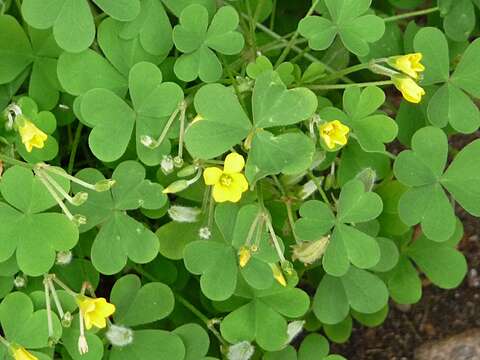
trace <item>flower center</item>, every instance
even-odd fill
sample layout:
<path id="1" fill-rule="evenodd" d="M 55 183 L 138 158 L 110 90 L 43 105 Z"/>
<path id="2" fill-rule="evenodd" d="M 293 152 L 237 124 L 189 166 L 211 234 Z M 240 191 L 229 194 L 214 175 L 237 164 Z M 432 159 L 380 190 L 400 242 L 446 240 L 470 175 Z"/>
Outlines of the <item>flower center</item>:
<path id="1" fill-rule="evenodd" d="M 231 185 L 232 181 L 232 177 L 226 174 L 222 174 L 224 175 L 221 175 L 220 180 L 221 185 L 222 185 L 227 187 Z"/>

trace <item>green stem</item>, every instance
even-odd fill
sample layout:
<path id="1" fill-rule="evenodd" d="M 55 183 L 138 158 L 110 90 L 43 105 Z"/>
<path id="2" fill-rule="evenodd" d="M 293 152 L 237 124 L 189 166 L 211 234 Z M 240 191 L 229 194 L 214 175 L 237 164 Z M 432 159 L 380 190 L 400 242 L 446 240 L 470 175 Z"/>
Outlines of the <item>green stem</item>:
<path id="1" fill-rule="evenodd" d="M 314 175 L 312 171 L 310 170 L 308 173 L 309 178 L 313 181 L 317 188 L 321 196 L 325 203 L 331 206 L 331 203 L 326 194 L 322 186 L 322 185 Z"/>
<path id="2" fill-rule="evenodd" d="M 2 336 L 0 334 L 0 343 L 1 343 L 6 347 L 10 349 L 10 345 L 11 346 L 9 342 Z"/>
<path id="3" fill-rule="evenodd" d="M 275 68 L 276 67 L 282 63 L 286 58 L 294 45 L 295 40 L 296 40 L 299 35 L 298 30 L 298 26 L 297 29 L 285 48 L 277 60 L 275 64 Z M 305 18 L 309 16 L 314 12 L 315 8 L 319 2 L 319 0 L 315 0 L 312 4 L 307 13 L 305 16 Z"/>
<path id="4" fill-rule="evenodd" d="M 392 80 L 384 80 L 386 81 L 382 81 L 366 82 L 362 83 L 342 84 L 338 84 L 312 85 L 308 85 L 304 86 L 312 90 L 325 90 L 344 89 L 352 87 L 357 87 L 378 86 L 382 86 L 394 84 Z"/>
<path id="5" fill-rule="evenodd" d="M 81 133 L 84 125 L 81 123 L 79 123 L 76 129 L 72 146 L 71 150 L 68 164 L 67 169 L 67 173 L 70 174 L 72 173 L 74 165 L 76 155 L 79 144 L 80 143 Z"/>
<path id="6" fill-rule="evenodd" d="M 322 82 L 328 82 L 342 77 L 348 74 L 362 70 L 367 69 L 371 66 L 370 62 L 366 63 L 363 63 L 351 66 L 344 69 L 338 71 L 332 74 L 321 79 Z"/>
<path id="7" fill-rule="evenodd" d="M 257 22 L 255 25 L 259 29 L 264 32 L 271 37 L 284 43 L 288 45 L 288 41 L 286 40 L 280 35 L 262 24 Z M 318 63 L 322 64 L 328 72 L 333 73 L 337 71 L 327 64 L 326 64 L 317 58 L 308 53 L 305 53 L 304 56 L 307 60 Z M 292 50 L 298 53 L 300 53 L 304 50 L 296 46 L 292 46 Z M 346 77 L 342 77 L 342 80 L 348 83 L 352 83 L 352 81 Z M 241 13 L 241 16 L 248 19 L 248 15 Z"/>
<path id="8" fill-rule="evenodd" d="M 420 16 L 439 11 L 441 9 L 437 6 L 435 7 L 429 8 L 421 10 L 405 13 L 393 16 L 387 17 L 383 19 L 386 22 L 390 22 L 394 21 L 411 17 Z"/>
<path id="9" fill-rule="evenodd" d="M 28 168 L 28 169 L 32 169 L 36 166 L 35 165 L 24 162 L 8 156 L 6 155 L 0 154 L 0 160 L 13 165 L 16 165 Z"/>
<path id="10" fill-rule="evenodd" d="M 58 285 L 70 295 L 75 298 L 76 298 L 78 294 L 72 290 L 64 283 L 55 276 L 55 274 L 48 274 L 49 278 Z"/>

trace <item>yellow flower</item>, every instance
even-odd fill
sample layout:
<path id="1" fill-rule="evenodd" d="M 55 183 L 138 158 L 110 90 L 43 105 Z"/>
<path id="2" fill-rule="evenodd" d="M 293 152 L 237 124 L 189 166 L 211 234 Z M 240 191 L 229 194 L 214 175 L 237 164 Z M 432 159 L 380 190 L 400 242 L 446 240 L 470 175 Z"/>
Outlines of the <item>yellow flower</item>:
<path id="1" fill-rule="evenodd" d="M 338 146 L 343 146 L 347 143 L 348 139 L 348 135 L 350 130 L 349 127 L 343 124 L 338 120 L 334 120 L 329 122 L 321 124 L 319 128 L 320 135 L 328 149 L 333 149 Z"/>
<path id="2" fill-rule="evenodd" d="M 287 283 L 284 276 L 282 271 L 280 267 L 276 264 L 272 263 L 269 263 L 270 267 L 271 267 L 274 279 L 281 285 L 285 287 L 286 287 Z"/>
<path id="3" fill-rule="evenodd" d="M 25 119 L 22 125 L 19 126 L 19 131 L 21 138 L 22 142 L 25 146 L 27 152 L 31 152 L 34 147 L 40 149 L 44 147 L 44 143 L 47 139 L 48 135 L 39 129 L 30 121 Z"/>
<path id="4" fill-rule="evenodd" d="M 249 261 L 251 257 L 251 252 L 250 248 L 246 246 L 242 246 L 239 250 L 238 252 L 239 258 L 239 264 L 242 268 L 246 266 Z"/>
<path id="5" fill-rule="evenodd" d="M 37 357 L 33 355 L 24 348 L 22 347 L 15 347 L 13 350 L 13 356 L 15 360 L 38 360 L 38 358 Z"/>
<path id="6" fill-rule="evenodd" d="M 414 53 L 408 54 L 402 56 L 394 57 L 392 58 L 391 65 L 396 69 L 413 78 L 417 80 L 419 76 L 418 72 L 419 73 L 424 71 L 425 69 L 424 65 L 420 62 L 422 59 L 422 53 Z"/>
<path id="7" fill-rule="evenodd" d="M 418 103 L 421 101 L 422 97 L 425 93 L 424 89 L 417 84 L 412 78 L 405 76 L 393 76 L 392 79 L 395 86 L 403 95 L 404 99 L 412 103 Z"/>
<path id="8" fill-rule="evenodd" d="M 216 167 L 210 167 L 206 168 L 203 174 L 205 183 L 207 185 L 213 185 L 213 197 L 216 202 L 224 202 L 228 201 L 233 202 L 237 202 L 241 199 L 242 193 L 248 190 L 248 183 L 246 177 L 240 172 L 244 169 L 245 162 L 243 157 L 237 153 L 230 153 L 226 158 L 224 164 L 224 169 L 222 170 Z"/>
<path id="9" fill-rule="evenodd" d="M 79 295 L 77 298 L 77 302 L 81 313 L 83 317 L 86 329 L 91 329 L 93 325 L 98 328 L 106 328 L 106 319 L 115 312 L 115 306 L 109 303 L 103 298 L 90 298 L 85 296 Z"/>

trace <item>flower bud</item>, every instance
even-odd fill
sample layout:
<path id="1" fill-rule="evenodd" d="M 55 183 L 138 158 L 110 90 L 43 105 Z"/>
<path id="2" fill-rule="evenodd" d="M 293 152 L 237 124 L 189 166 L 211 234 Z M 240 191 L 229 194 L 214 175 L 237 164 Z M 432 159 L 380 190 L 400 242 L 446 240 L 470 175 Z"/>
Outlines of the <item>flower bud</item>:
<path id="1" fill-rule="evenodd" d="M 166 188 L 162 191 L 165 194 L 173 193 L 177 193 L 182 191 L 188 188 L 189 184 L 187 180 L 181 179 L 183 180 L 178 180 L 172 183 Z"/>
<path id="2" fill-rule="evenodd" d="M 180 177 L 188 177 L 192 175 L 197 171 L 197 167 L 193 165 L 187 165 L 187 166 L 177 172 L 177 176 Z"/>
<path id="3" fill-rule="evenodd" d="M 174 205 L 168 209 L 168 213 L 172 220 L 178 222 L 194 223 L 198 221 L 200 213 L 201 213 L 201 209 L 194 207 L 190 207 Z"/>
<path id="4" fill-rule="evenodd" d="M 184 163 L 184 162 L 183 158 L 182 158 L 178 156 L 177 156 L 173 158 L 173 161 L 175 168 L 179 168 L 183 167 Z"/>
<path id="5" fill-rule="evenodd" d="M 204 227 L 200 228 L 198 233 L 200 238 L 206 240 L 210 239 L 211 235 L 211 232 L 209 228 L 207 227 Z"/>
<path id="6" fill-rule="evenodd" d="M 89 350 L 88 346 L 88 343 L 86 338 L 84 335 L 80 335 L 78 339 L 78 350 L 81 356 L 82 355 L 87 354 Z"/>
<path id="7" fill-rule="evenodd" d="M 17 275 L 13 280 L 14 287 L 18 289 L 23 288 L 26 286 L 27 282 L 26 276 L 22 275 Z"/>
<path id="8" fill-rule="evenodd" d="M 164 175 L 168 175 L 173 172 L 174 166 L 173 157 L 172 159 L 171 155 L 164 155 L 161 162 L 160 167 L 161 165 L 161 169 Z"/>
<path id="9" fill-rule="evenodd" d="M 68 312 L 65 312 L 61 320 L 61 322 L 62 326 L 66 328 L 70 327 L 72 322 L 73 318 L 70 312 L 66 311 Z"/>
<path id="10" fill-rule="evenodd" d="M 292 256 L 292 260 L 298 260 L 302 262 L 306 265 L 311 264 L 320 259 L 325 252 L 327 247 L 329 243 L 329 237 L 327 236 L 314 241 L 306 241 L 292 246 L 293 252 Z"/>
<path id="11" fill-rule="evenodd" d="M 69 265 L 72 260 L 73 256 L 71 251 L 67 250 L 68 251 L 59 251 L 56 256 L 56 264 L 59 265 Z"/>
<path id="12" fill-rule="evenodd" d="M 86 224 L 87 220 L 87 219 L 84 215 L 78 214 L 77 214 L 73 216 L 72 221 L 76 226 L 80 226 Z"/>
<path id="13" fill-rule="evenodd" d="M 149 148 L 153 148 L 156 146 L 156 142 L 151 136 L 145 135 L 141 135 L 140 137 L 140 141 L 144 146 Z"/>
<path id="14" fill-rule="evenodd" d="M 79 206 L 83 204 L 88 198 L 88 193 L 84 192 L 78 192 L 72 199 L 71 203 L 75 206 Z"/>
<path id="15" fill-rule="evenodd" d="M 249 247 L 247 246 L 243 246 L 239 249 L 238 253 L 239 259 L 239 264 L 241 268 L 245 267 L 249 261 L 251 257 L 251 251 Z"/>
<path id="16" fill-rule="evenodd" d="M 303 185 L 298 192 L 298 197 L 302 200 L 304 200 L 312 195 L 317 189 L 315 182 L 312 180 L 310 180 L 304 184 Z"/>
<path id="17" fill-rule="evenodd" d="M 228 348 L 227 359 L 230 360 L 250 360 L 253 355 L 255 351 L 255 350 L 254 346 L 249 342 L 247 341 L 243 341 L 232 345 Z"/>
<path id="18" fill-rule="evenodd" d="M 270 267 L 271 267 L 274 279 L 281 285 L 284 287 L 286 287 L 287 283 L 284 276 L 282 271 L 280 267 L 276 264 L 272 263 L 269 263 Z"/>
<path id="19" fill-rule="evenodd" d="M 106 333 L 106 336 L 110 343 L 115 346 L 122 347 L 126 346 L 132 343 L 133 339 L 133 331 L 129 328 L 123 326 L 115 325 L 111 325 L 109 329 Z"/>
<path id="20" fill-rule="evenodd" d="M 98 192 L 102 192 L 110 190 L 112 186 L 116 183 L 116 181 L 112 179 L 105 179 L 97 182 L 94 186 L 96 191 Z"/>
<path id="21" fill-rule="evenodd" d="M 330 173 L 326 176 L 324 184 L 324 189 L 327 190 L 328 190 L 335 187 L 335 175 Z"/>

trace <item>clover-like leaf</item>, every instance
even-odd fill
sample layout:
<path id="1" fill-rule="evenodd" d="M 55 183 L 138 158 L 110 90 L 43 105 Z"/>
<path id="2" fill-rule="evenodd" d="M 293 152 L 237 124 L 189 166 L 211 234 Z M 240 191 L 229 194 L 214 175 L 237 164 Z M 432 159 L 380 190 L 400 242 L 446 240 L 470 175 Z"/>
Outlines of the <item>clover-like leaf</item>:
<path id="1" fill-rule="evenodd" d="M 335 276 L 343 276 L 348 270 L 351 263 L 362 269 L 370 268 L 376 265 L 380 259 L 380 248 L 375 238 L 348 224 L 357 224 L 369 221 L 378 217 L 382 210 L 382 200 L 376 193 L 366 192 L 362 181 L 353 179 L 344 185 L 340 194 L 336 218 L 329 207 L 325 203 L 315 200 L 305 202 L 300 209 L 301 218 L 295 223 L 295 232 L 302 239 L 309 241 L 318 240 L 334 227 L 331 238 L 323 258 L 323 267 L 328 274 Z"/>
<path id="2" fill-rule="evenodd" d="M 476 105 L 464 91 L 476 97 L 480 96 L 478 91 L 472 83 L 479 81 L 478 71 L 475 65 L 475 60 L 480 52 L 480 41 L 474 42 L 468 47 L 454 73 L 450 76 L 449 67 L 450 63 L 448 42 L 443 33 L 435 28 L 428 27 L 420 30 L 414 38 L 415 50 L 423 54 L 426 69 L 422 81 L 423 86 L 439 83 L 446 83 L 435 91 L 428 103 L 427 115 L 430 123 L 438 127 L 445 127 L 448 123 L 456 130 L 462 133 L 472 133 L 480 127 L 480 113 Z"/>
<path id="3" fill-rule="evenodd" d="M 62 339 L 61 340 L 67 352 L 73 360 L 99 360 L 103 359 L 104 351 L 103 343 L 99 336 L 91 332 L 86 332 L 85 335 L 88 345 L 89 351 L 85 354 L 81 354 L 78 350 L 78 340 L 80 335 L 79 326 L 79 318 L 76 314 L 73 320 L 71 326 L 63 329 Z"/>
<path id="4" fill-rule="evenodd" d="M 301 35 L 309 40 L 309 45 L 312 49 L 319 50 L 327 49 L 333 42 L 336 36 L 339 35 L 343 43 L 348 50 L 359 56 L 364 56 L 368 54 L 369 50 L 369 44 L 378 40 L 383 36 L 385 29 L 385 24 L 382 18 L 375 15 L 365 14 L 369 9 L 372 0 L 325 0 L 325 4 L 330 17 L 308 16 L 300 21 L 298 29 Z"/>
<path id="5" fill-rule="evenodd" d="M 195 96 L 194 103 L 197 113 L 201 116 L 201 120 L 193 122 L 186 130 L 185 139 L 186 146 L 191 155 L 196 158 L 209 159 L 220 155 L 224 153 L 232 147 L 240 143 L 247 135 L 251 128 L 251 124 L 240 104 L 232 89 L 219 84 L 210 84 L 202 87 Z"/>
<path id="6" fill-rule="evenodd" d="M 206 360 L 211 359 L 206 357 L 209 349 L 210 344 L 210 340 L 208 335 L 206 331 L 199 325 L 194 323 L 189 323 L 181 326 L 175 329 L 173 333 L 179 336 L 184 344 L 186 352 L 184 360 Z"/>
<path id="7" fill-rule="evenodd" d="M 173 29 L 173 40 L 177 49 L 185 53 L 178 58 L 175 64 L 174 70 L 177 77 L 184 81 L 190 81 L 194 80 L 198 77 L 205 82 L 213 82 L 219 79 L 222 73 L 222 65 L 214 51 L 227 55 L 233 55 L 238 53 L 242 50 L 244 43 L 243 35 L 236 31 L 239 21 L 238 15 L 234 8 L 229 6 L 221 7 L 214 16 L 209 26 L 208 11 L 203 5 L 193 4 L 183 10 L 180 17 L 180 24 Z"/>
<path id="8" fill-rule="evenodd" d="M 480 141 L 475 141 L 468 145 L 459 153 L 445 173 L 443 174 L 447 159 L 448 145 L 447 138 L 443 131 L 433 127 L 426 127 L 417 131 L 412 139 L 412 150 L 406 150 L 399 154 L 394 165 L 394 173 L 398 180 L 410 188 L 400 197 L 399 208 L 399 215 L 403 222 L 411 226 L 421 222 L 423 232 L 430 239 L 438 241 L 444 241 L 451 237 L 455 229 L 455 217 L 452 206 L 443 189 L 444 186 L 465 209 L 473 214 L 480 214 L 480 210 L 478 206 L 479 195 L 475 185 L 480 174 L 480 170 L 471 157 L 476 157 L 480 150 Z"/>
<path id="9" fill-rule="evenodd" d="M 458 42 L 466 41 L 473 30 L 474 30 L 476 21 L 474 3 L 480 8 L 480 3 L 475 0 L 468 0 L 446 1 L 440 0 L 439 5 L 443 19 L 443 25 L 445 32 L 448 36 L 451 39 Z"/>
<path id="10" fill-rule="evenodd" d="M 226 316 L 223 320 L 220 327 L 221 332 L 224 338 L 231 343 L 237 343 L 243 341 L 256 341 L 259 346 L 268 351 L 277 351 L 284 347 L 288 338 L 287 333 L 287 323 L 285 317 L 295 318 L 303 315 L 308 309 L 310 303 L 308 295 L 303 291 L 297 288 L 283 287 L 275 283 L 272 288 L 267 290 L 248 291 L 248 290 L 239 291 L 238 295 L 248 302 Z"/>
<path id="11" fill-rule="evenodd" d="M 74 223 L 63 214 L 51 212 L 41 213 L 57 203 L 40 181 L 30 170 L 19 166 L 15 166 L 5 171 L 0 184 L 0 189 L 4 200 L 10 204 L 0 202 L 0 211 L 3 225 L 0 230 L 0 261 L 4 261 L 10 258 L 15 251 L 18 265 L 23 272 L 32 276 L 38 276 L 47 272 L 54 264 L 57 251 L 64 251 L 69 250 L 78 242 L 78 230 Z M 51 175 L 66 192 L 69 188 L 69 182 L 59 176 Z"/>
<path id="12" fill-rule="evenodd" d="M 458 243 L 463 237 L 463 225 L 457 220 L 455 231 L 451 237 L 445 241 L 440 243 L 430 240 L 423 234 L 418 238 L 402 246 L 402 254 L 399 262 L 395 268 L 387 275 L 387 282 L 392 298 L 396 301 L 402 304 L 411 304 L 419 301 L 422 293 L 422 286 L 420 277 L 417 268 L 433 283 L 443 289 L 451 289 L 457 287 L 463 280 L 467 272 L 467 265 L 465 257 L 456 247 Z"/>
<path id="13" fill-rule="evenodd" d="M 96 157 L 103 161 L 113 161 L 118 159 L 124 154 L 130 141 L 134 126 L 136 130 L 136 145 L 137 153 L 141 161 L 150 166 L 159 164 L 161 160 L 161 155 L 170 152 L 170 143 L 167 138 L 157 148 L 150 148 L 144 145 L 141 140 L 143 136 L 149 136 L 156 139 L 164 130 L 169 118 L 178 107 L 183 98 L 183 92 L 177 84 L 169 82 L 162 83 L 162 73 L 157 67 L 150 63 L 142 62 L 137 64 L 131 69 L 129 77 L 129 87 L 133 105 L 133 109 L 123 100 L 112 92 L 106 89 L 93 89 L 84 94 L 81 101 L 81 112 L 84 122 L 93 128 L 89 137 L 89 145 Z M 102 103 L 98 102 L 99 97 L 103 99 Z M 115 133 L 112 137 L 112 129 Z"/>
<path id="14" fill-rule="evenodd" d="M 117 307 L 113 317 L 117 323 L 127 326 L 136 326 L 153 322 L 164 318 L 172 312 L 174 307 L 174 295 L 170 288 L 166 285 L 159 282 L 151 282 L 142 286 L 140 279 L 135 275 L 131 274 L 123 277 L 116 281 L 111 293 L 111 302 Z"/>
<path id="15" fill-rule="evenodd" d="M 159 209 L 166 203 L 166 195 L 162 193 L 162 186 L 145 179 L 145 170 L 142 165 L 134 161 L 126 161 L 117 166 L 112 176 L 116 183 L 110 192 L 97 192 L 88 190 L 89 200 L 77 208 L 79 212 L 85 215 L 88 222 L 79 229 L 84 232 L 97 225 L 101 225 L 100 229 L 94 240 L 91 251 L 92 263 L 99 272 L 106 274 L 113 274 L 121 270 L 125 265 L 128 258 L 137 263 L 146 263 L 152 260 L 157 256 L 159 247 L 158 240 L 154 233 L 143 224 L 128 215 L 126 211 L 140 208 L 149 209 Z M 88 182 L 93 183 L 104 179 L 103 175 L 97 170 L 88 168 L 80 171 L 76 177 Z M 86 190 L 78 186 L 73 186 L 75 192 Z"/>
<path id="16" fill-rule="evenodd" d="M 322 278 L 315 295 L 313 302 L 313 310 L 318 319 L 325 324 L 335 324 L 339 323 L 346 318 L 349 313 L 350 308 L 361 313 L 372 314 L 384 308 L 388 301 L 388 291 L 383 281 L 373 274 L 367 271 L 351 266 L 346 274 L 341 277 L 335 277 L 327 274 Z"/>
<path id="17" fill-rule="evenodd" d="M 49 338 L 48 329 L 46 325 L 47 321 L 47 310 L 43 309 L 35 312 L 33 303 L 29 296 L 21 292 L 13 292 L 6 296 L 0 305 L 0 323 L 5 337 L 8 341 L 22 346 L 28 349 L 40 349 L 48 346 Z M 59 320 L 55 314 L 52 315 L 53 338 L 58 340 L 62 334 L 62 327 Z"/>

